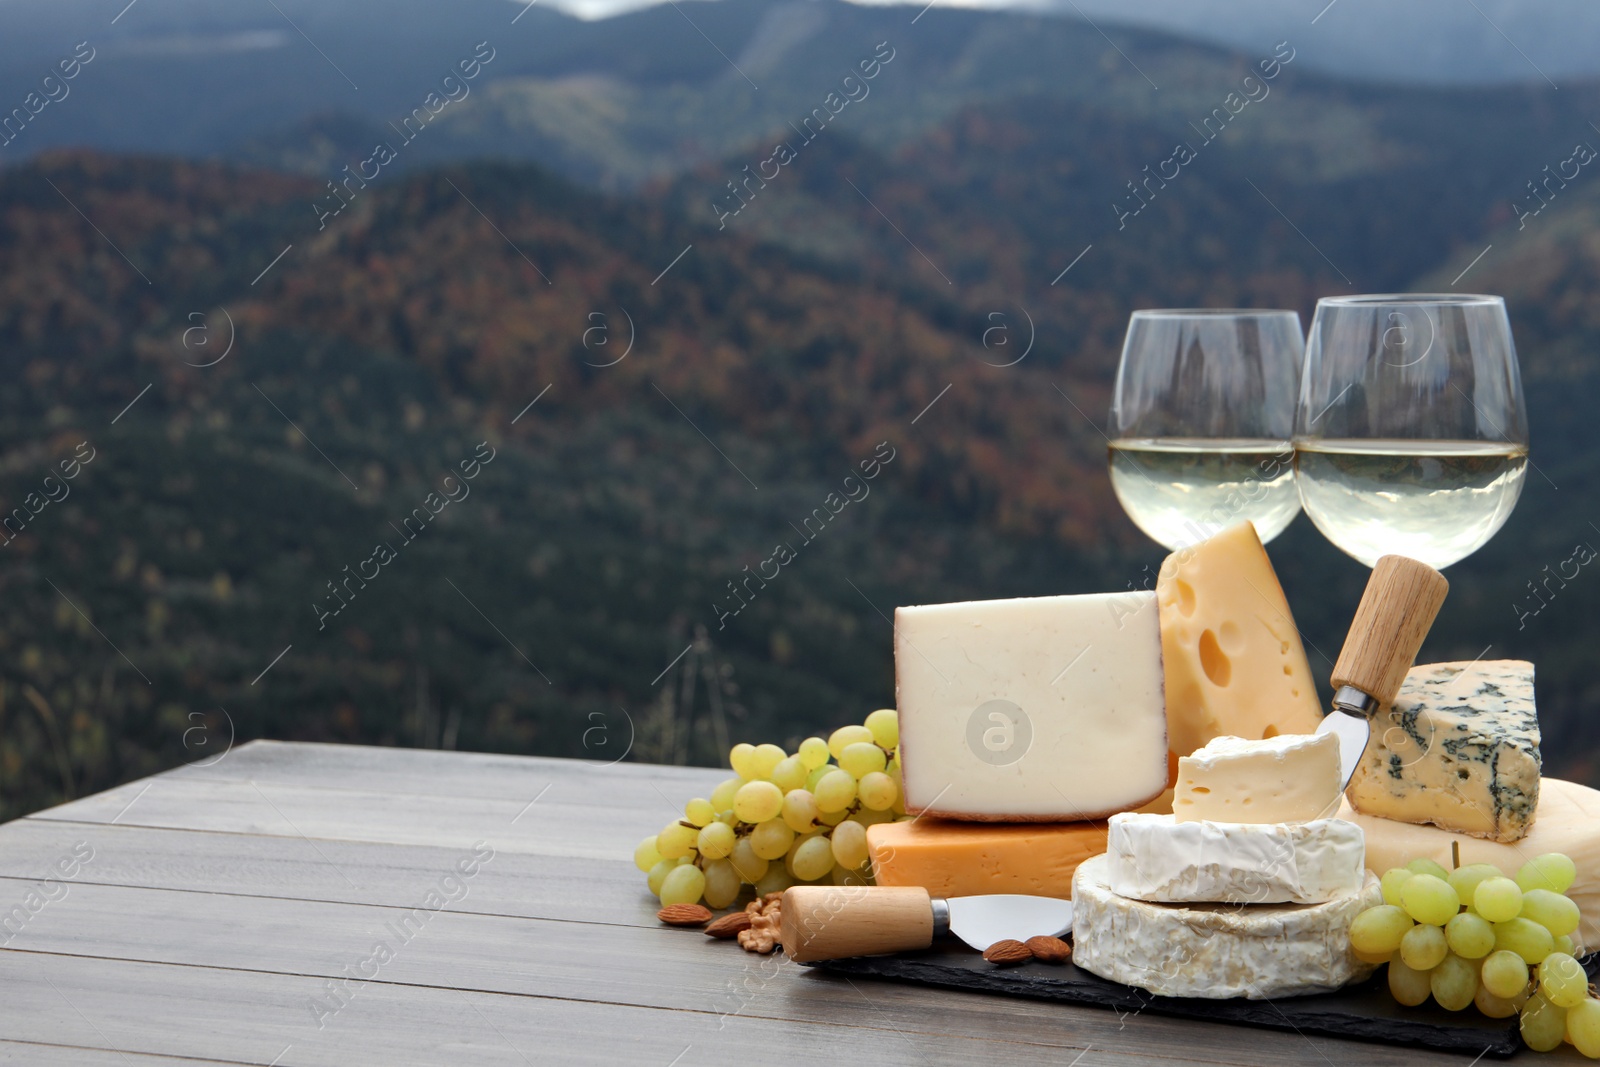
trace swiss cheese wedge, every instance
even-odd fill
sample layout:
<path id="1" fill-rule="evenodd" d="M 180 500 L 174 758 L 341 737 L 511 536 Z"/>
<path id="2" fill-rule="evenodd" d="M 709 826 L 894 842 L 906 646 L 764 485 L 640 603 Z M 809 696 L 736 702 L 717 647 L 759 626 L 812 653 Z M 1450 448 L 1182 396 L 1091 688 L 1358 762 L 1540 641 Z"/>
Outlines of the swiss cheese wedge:
<path id="1" fill-rule="evenodd" d="M 1252 524 L 1245 520 L 1196 545 L 1171 553 L 1163 564 L 1157 585 L 1164 667 L 1169 746 L 1176 755 L 1185 757 L 1220 735 L 1252 739 L 1314 732 L 1322 718 L 1321 706 L 1303 646 L 1281 586 Z"/>

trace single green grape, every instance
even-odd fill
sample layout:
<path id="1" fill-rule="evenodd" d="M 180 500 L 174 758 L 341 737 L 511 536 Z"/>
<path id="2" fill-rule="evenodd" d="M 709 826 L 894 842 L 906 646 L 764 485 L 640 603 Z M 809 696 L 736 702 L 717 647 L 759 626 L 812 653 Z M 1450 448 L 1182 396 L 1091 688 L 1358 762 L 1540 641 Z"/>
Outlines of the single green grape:
<path id="1" fill-rule="evenodd" d="M 897 747 L 899 740 L 899 730 L 898 713 L 896 709 L 885 708 L 873 711 L 865 719 L 864 724 L 871 733 L 874 741 L 884 749 L 892 750 Z"/>
<path id="2" fill-rule="evenodd" d="M 783 863 L 773 863 L 759 880 L 754 885 L 755 893 L 760 896 L 775 892 L 782 892 L 795 884 L 795 879 Z"/>
<path id="3" fill-rule="evenodd" d="M 738 839 L 730 856 L 729 860 L 735 871 L 744 882 L 754 885 L 768 872 L 769 861 L 756 855 L 748 835 Z"/>
<path id="4" fill-rule="evenodd" d="M 846 746 L 839 758 L 839 767 L 859 779 L 870 773 L 884 771 L 887 761 L 885 751 L 873 742 L 855 742 Z"/>
<path id="5" fill-rule="evenodd" d="M 873 742 L 873 736 L 871 730 L 864 726 L 858 725 L 848 725 L 837 729 L 830 736 L 827 743 L 830 753 L 834 759 L 838 760 L 847 746 L 853 743 L 862 742 Z"/>
<path id="6" fill-rule="evenodd" d="M 1473 908 L 1484 918 L 1495 923 L 1505 922 L 1519 916 L 1523 905 L 1522 891 L 1513 880 L 1500 875 L 1483 880 L 1477 885 L 1472 902 Z"/>
<path id="7" fill-rule="evenodd" d="M 1516 953 L 1531 966 L 1539 963 L 1554 951 L 1554 938 L 1546 928 L 1526 918 L 1519 917 L 1503 922 L 1494 924 L 1497 949 L 1507 949 Z"/>
<path id="8" fill-rule="evenodd" d="M 795 833 L 782 819 L 774 818 L 760 823 L 750 832 L 749 839 L 753 850 L 758 857 L 769 860 L 774 860 L 786 854 L 795 837 Z"/>
<path id="9" fill-rule="evenodd" d="M 798 880 L 811 881 L 827 875 L 834 865 L 835 861 L 830 840 L 826 837 L 820 835 L 803 841 L 790 858 L 788 865 L 790 871 Z"/>
<path id="10" fill-rule="evenodd" d="M 1452 917 L 1445 926 L 1446 939 L 1452 952 L 1466 959 L 1481 959 L 1495 949 L 1496 938 L 1493 926 L 1480 916 L 1469 912 L 1461 912 Z"/>
<path id="11" fill-rule="evenodd" d="M 1524 890 L 1543 889 L 1564 895 L 1576 880 L 1576 865 L 1572 859 L 1562 853 L 1549 853 L 1538 856 L 1526 863 L 1518 870 L 1515 881 Z"/>
<path id="12" fill-rule="evenodd" d="M 755 746 L 747 743 L 740 743 L 733 746 L 729 754 L 729 767 L 743 780 L 749 780 L 756 777 L 751 761 L 755 751 Z"/>
<path id="13" fill-rule="evenodd" d="M 1521 915 L 1545 927 L 1554 936 L 1559 937 L 1569 935 L 1576 931 L 1580 922 L 1579 908 L 1570 898 L 1548 889 L 1536 888 L 1524 891 Z"/>
<path id="14" fill-rule="evenodd" d="M 1588 998 L 1588 977 L 1581 965 L 1570 955 L 1552 952 L 1540 964 L 1538 970 L 1540 992 L 1553 1004 L 1561 1008 L 1570 1008 Z"/>
<path id="15" fill-rule="evenodd" d="M 1353 949 L 1364 955 L 1389 957 L 1399 949 L 1403 936 L 1414 925 L 1413 921 L 1400 907 L 1386 904 L 1370 908 L 1357 915 L 1350 925 L 1350 940 Z"/>
<path id="16" fill-rule="evenodd" d="M 697 846 L 702 856 L 711 860 L 719 860 L 730 856 L 736 842 L 736 836 L 733 827 L 719 821 L 713 821 L 699 831 Z"/>
<path id="17" fill-rule="evenodd" d="M 852 870 L 862 867 L 868 860 L 868 844 L 865 826 L 853 820 L 847 820 L 836 826 L 830 836 L 832 853 L 835 861 L 840 867 Z"/>
<path id="18" fill-rule="evenodd" d="M 1550 1051 L 1562 1044 L 1566 1029 L 1566 1010 L 1553 1004 L 1541 994 L 1534 994 L 1522 1008 L 1519 1024 L 1521 1035 L 1528 1047 L 1536 1051 Z"/>
<path id="19" fill-rule="evenodd" d="M 680 821 L 669 824 L 658 834 L 656 846 L 659 855 L 664 859 L 677 859 L 688 855 L 695 848 L 699 830 L 683 825 Z"/>
<path id="20" fill-rule="evenodd" d="M 899 798 L 899 790 L 894 780 L 883 771 L 866 773 L 858 783 L 858 796 L 865 808 L 875 811 L 886 811 L 891 808 Z"/>
<path id="21" fill-rule="evenodd" d="M 1474 998 L 1474 1003 L 1480 1012 L 1487 1017 L 1498 1019 L 1510 1018 L 1520 1010 L 1515 1001 L 1497 996 L 1489 991 L 1487 986 L 1480 985 Z"/>
<path id="22" fill-rule="evenodd" d="M 803 788 L 814 793 L 817 783 L 827 774 L 838 768 L 831 764 L 824 764 L 809 771 Z"/>
<path id="23" fill-rule="evenodd" d="M 676 860 L 663 859 L 652 867 L 647 876 L 647 887 L 652 894 L 659 897 L 663 883 L 668 873 L 680 866 Z"/>
<path id="24" fill-rule="evenodd" d="M 729 860 L 725 859 L 718 859 L 707 863 L 704 869 L 704 901 L 707 906 L 714 909 L 724 909 L 737 898 L 741 885 L 741 878 Z"/>
<path id="25" fill-rule="evenodd" d="M 827 743 L 823 738 L 813 736 L 805 739 L 798 748 L 797 754 L 808 771 L 815 770 L 828 762 L 830 754 Z"/>
<path id="26" fill-rule="evenodd" d="M 1565 1022 L 1566 1030 L 1565 1036 L 1583 1056 L 1592 1059 L 1600 1058 L 1600 1000 L 1586 999 L 1568 1009 Z"/>
<path id="27" fill-rule="evenodd" d="M 856 779 L 847 771 L 835 768 L 823 776 L 817 783 L 813 791 L 820 811 L 824 813 L 838 812 L 845 809 L 856 799 L 857 789 Z"/>
<path id="28" fill-rule="evenodd" d="M 712 792 L 709 799 L 714 809 L 720 812 L 732 809 L 733 799 L 740 787 L 744 784 L 744 780 L 736 776 L 722 781 Z"/>
<path id="29" fill-rule="evenodd" d="M 1470 904 L 1478 884 L 1490 877 L 1499 877 L 1503 875 L 1500 869 L 1490 864 L 1480 863 L 1466 865 L 1449 872 L 1448 881 L 1457 892 L 1460 900 L 1464 903 Z"/>
<path id="30" fill-rule="evenodd" d="M 1570 935 L 1563 935 L 1555 938 L 1555 951 L 1561 952 L 1570 955 L 1577 956 L 1581 953 L 1577 951 L 1575 943 Z"/>
<path id="31" fill-rule="evenodd" d="M 770 776 L 770 780 L 784 793 L 803 787 L 808 773 L 799 756 L 789 756 L 777 764 Z"/>
<path id="32" fill-rule="evenodd" d="M 1403 884 L 1413 876 L 1413 872 L 1403 867 L 1389 869 L 1380 877 L 1384 903 L 1400 907 L 1401 902 L 1400 891 Z"/>
<path id="33" fill-rule="evenodd" d="M 1430 976 L 1427 970 L 1419 970 L 1411 967 L 1404 962 L 1400 955 L 1396 954 L 1389 964 L 1387 970 L 1388 983 L 1391 994 L 1397 1002 L 1405 1006 L 1414 1007 L 1425 1003 L 1431 994 Z"/>
<path id="34" fill-rule="evenodd" d="M 730 809 L 718 813 L 716 820 L 730 826 L 734 826 L 738 821 L 736 814 Z"/>
<path id="35" fill-rule="evenodd" d="M 1514 997 L 1528 986 L 1530 972 L 1528 964 L 1520 955 L 1508 950 L 1498 950 L 1489 954 L 1483 961 L 1480 971 L 1483 984 L 1494 996 L 1507 999 Z"/>
<path id="36" fill-rule="evenodd" d="M 825 828 L 830 828 L 836 826 L 851 816 L 850 808 L 846 807 L 833 812 L 820 812 L 817 821 Z"/>
<path id="37" fill-rule="evenodd" d="M 633 858 L 637 868 L 644 872 L 649 872 L 662 858 L 657 850 L 656 844 L 658 835 L 650 835 L 639 842 L 634 851 Z"/>
<path id="38" fill-rule="evenodd" d="M 715 819 L 717 809 L 706 798 L 694 798 L 686 802 L 684 810 L 686 820 L 693 823 L 697 826 L 702 827 Z"/>
<path id="39" fill-rule="evenodd" d="M 777 745 L 768 743 L 757 746 L 750 757 L 750 767 L 753 772 L 753 777 L 757 779 L 769 779 L 777 765 L 786 758 L 787 754 L 783 748 Z"/>
<path id="40" fill-rule="evenodd" d="M 756 780 L 745 783 L 735 795 L 733 810 L 740 820 L 750 823 L 762 823 L 779 815 L 782 809 L 784 794 L 778 786 L 769 781 Z"/>
<path id="41" fill-rule="evenodd" d="M 785 794 L 781 815 L 785 823 L 796 833 L 803 833 L 815 827 L 819 810 L 814 795 L 805 789 L 794 789 Z"/>
<path id="42" fill-rule="evenodd" d="M 705 889 L 706 879 L 703 871 L 691 864 L 677 866 L 668 873 L 662 883 L 659 897 L 663 905 L 681 904 L 691 904 L 699 902 Z"/>
<path id="43" fill-rule="evenodd" d="M 1479 986 L 1478 969 L 1469 961 L 1453 954 L 1448 954 L 1430 973 L 1430 988 L 1435 1001 L 1448 1011 L 1460 1011 L 1472 1003 Z"/>
<path id="44" fill-rule="evenodd" d="M 1401 902 L 1404 909 L 1417 922 L 1441 927 L 1460 911 L 1460 901 L 1456 892 L 1445 879 L 1428 873 L 1417 873 L 1401 886 Z"/>
<path id="45" fill-rule="evenodd" d="M 1442 880 L 1447 880 L 1449 872 L 1441 865 L 1435 861 L 1427 858 L 1419 857 L 1409 862 L 1405 867 L 1416 874 L 1430 874 Z"/>
<path id="46" fill-rule="evenodd" d="M 1449 950 L 1443 931 L 1440 927 L 1420 923 L 1407 931 L 1402 938 L 1399 951 L 1402 959 L 1407 966 L 1419 971 L 1429 971 L 1443 960 Z"/>

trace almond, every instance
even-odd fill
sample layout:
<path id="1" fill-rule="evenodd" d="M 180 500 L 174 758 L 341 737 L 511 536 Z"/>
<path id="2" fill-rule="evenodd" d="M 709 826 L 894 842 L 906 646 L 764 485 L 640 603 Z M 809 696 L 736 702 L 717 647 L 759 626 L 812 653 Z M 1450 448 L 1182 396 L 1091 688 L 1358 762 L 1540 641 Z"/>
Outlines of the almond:
<path id="1" fill-rule="evenodd" d="M 1066 962 L 1071 959 L 1072 949 L 1068 943 L 1054 936 L 1035 936 L 1026 940 L 1025 945 L 1034 958 L 1046 963 L 1058 964 Z"/>
<path id="2" fill-rule="evenodd" d="M 999 966 L 1008 966 L 1022 963 L 1032 958 L 1032 953 L 1028 946 L 1022 942 L 1012 939 L 1006 939 L 993 944 L 983 954 L 984 959 Z"/>
<path id="3" fill-rule="evenodd" d="M 713 914 L 708 908 L 698 904 L 675 904 L 661 908 L 657 913 L 658 919 L 664 923 L 676 926 L 701 926 L 711 920 Z"/>
<path id="4" fill-rule="evenodd" d="M 745 911 L 736 911 L 727 914 L 717 919 L 704 928 L 703 932 L 708 936 L 719 939 L 734 939 L 739 932 L 750 928 L 752 924 L 752 915 Z"/>

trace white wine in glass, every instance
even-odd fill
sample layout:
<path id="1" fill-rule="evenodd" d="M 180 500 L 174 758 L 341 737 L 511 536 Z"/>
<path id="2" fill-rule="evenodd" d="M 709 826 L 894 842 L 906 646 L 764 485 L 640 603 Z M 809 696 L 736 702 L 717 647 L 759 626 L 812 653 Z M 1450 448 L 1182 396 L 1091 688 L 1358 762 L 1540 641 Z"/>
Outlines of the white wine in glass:
<path id="1" fill-rule="evenodd" d="M 1306 514 L 1334 545 L 1370 567 L 1384 554 L 1401 554 L 1441 569 L 1477 551 L 1504 523 L 1521 495 L 1528 459 L 1526 418 L 1518 365 L 1503 301 L 1498 297 L 1445 294 L 1327 298 L 1319 302 L 1308 344 L 1295 441 L 1299 491 Z"/>
<path id="2" fill-rule="evenodd" d="M 1119 368 L 1111 413 L 1109 460 L 1113 489 L 1128 515 L 1144 532 L 1170 550 L 1193 544 L 1240 520 L 1251 519 L 1263 543 L 1281 534 L 1300 509 L 1290 440 L 1303 344 L 1298 315 L 1292 311 L 1220 310 L 1146 310 L 1133 313 Z"/>

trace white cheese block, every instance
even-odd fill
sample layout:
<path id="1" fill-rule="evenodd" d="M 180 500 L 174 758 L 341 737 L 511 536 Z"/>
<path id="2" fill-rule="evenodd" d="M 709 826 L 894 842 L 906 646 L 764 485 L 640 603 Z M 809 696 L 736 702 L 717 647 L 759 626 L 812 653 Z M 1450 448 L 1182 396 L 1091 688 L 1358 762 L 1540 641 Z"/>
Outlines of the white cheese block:
<path id="1" fill-rule="evenodd" d="M 1125 813 L 1110 818 L 1107 837 L 1108 883 L 1113 892 L 1128 898 L 1159 903 L 1210 902 L 1244 904 L 1283 903 L 1321 903 L 1359 890 L 1365 881 L 1364 840 L 1360 827 L 1339 819 L 1270 824 L 1178 822 L 1170 815 Z"/>
<path id="2" fill-rule="evenodd" d="M 1501 843 L 1449 832 L 1432 826 L 1407 823 L 1362 814 L 1346 804 L 1339 816 L 1359 824 L 1365 833 L 1368 869 L 1378 874 L 1418 858 L 1430 858 L 1448 869 L 1452 866 L 1452 844 L 1459 846 L 1461 864 L 1490 863 L 1512 876 L 1529 858 L 1551 852 L 1564 853 L 1576 863 L 1577 879 L 1566 893 L 1580 908 L 1581 924 L 1574 940 L 1590 949 L 1600 949 L 1600 790 L 1560 779 L 1543 779 L 1535 820 L 1529 834 L 1515 843 Z"/>
<path id="3" fill-rule="evenodd" d="M 1091 819 L 1140 806 L 1160 794 L 1168 784 L 1167 735 L 1158 611 L 1153 592 L 1045 597 L 898 608 L 895 617 L 895 661 L 905 802 L 908 810 L 967 820 L 1062 821 Z"/>
<path id="4" fill-rule="evenodd" d="M 1541 763 L 1539 726 L 1535 710 L 1533 665 L 1525 660 L 1421 665 L 1411 669 L 1392 708 L 1373 717 L 1371 739 L 1346 791 L 1352 806 L 1363 813 L 1405 822 L 1424 823 L 1501 842 L 1519 841 L 1530 831 L 1538 804 Z"/>
<path id="5" fill-rule="evenodd" d="M 1248 740 L 1236 737 L 1217 737 L 1189 756 L 1180 757 L 1172 811 L 1179 822 L 1204 821 L 1266 824 L 1310 820 L 1331 815 L 1338 807 L 1341 783 L 1338 737 L 1331 733 L 1282 735 L 1262 740 Z"/>
<path id="6" fill-rule="evenodd" d="M 1098 857 L 1080 865 L 1074 879 L 1073 962 L 1091 973 L 1162 996 L 1214 999 L 1265 999 L 1330 991 L 1369 976 L 1376 968 L 1355 958 L 1349 944 L 1349 926 L 1356 914 L 1383 901 L 1377 878 L 1368 875 L 1360 891 L 1339 894 L 1323 904 L 1155 904 L 1123 897 L 1110 890 L 1108 857 Z"/>

